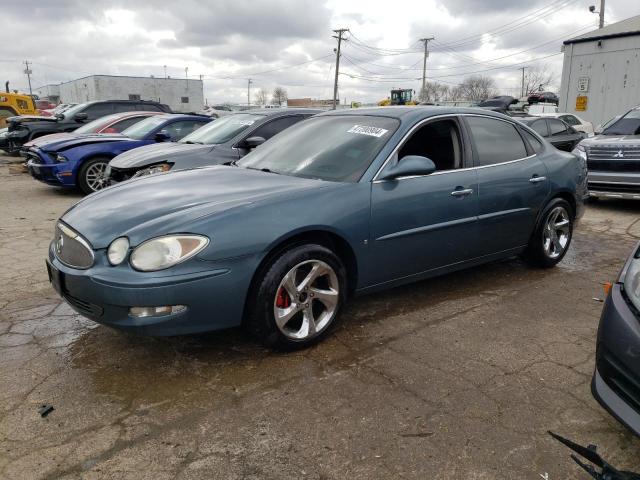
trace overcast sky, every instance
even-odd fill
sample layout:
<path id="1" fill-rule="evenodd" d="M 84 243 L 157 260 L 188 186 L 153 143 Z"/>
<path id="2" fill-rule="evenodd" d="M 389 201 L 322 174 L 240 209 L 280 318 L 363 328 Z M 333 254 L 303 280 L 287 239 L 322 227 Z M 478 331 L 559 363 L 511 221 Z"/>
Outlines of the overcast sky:
<path id="1" fill-rule="evenodd" d="M 285 87 L 290 97 L 332 98 L 336 40 L 332 38 L 333 28 L 349 28 L 341 62 L 340 99 L 372 102 L 386 97 L 391 87 L 420 88 L 422 69 L 421 37 L 435 37 L 427 64 L 427 77 L 455 85 L 470 71 L 492 76 L 501 92 L 514 95 L 520 87 L 518 66 L 544 64 L 556 72 L 558 84 L 563 56 L 558 54 L 563 40 L 596 28 L 597 15 L 589 13 L 588 6 L 600 0 L 420 0 L 412 1 L 300 0 L 126 0 L 27 0 L 13 1 L 3 0 L 0 57 L 4 81 L 10 80 L 13 89 L 28 90 L 23 61 L 33 62 L 33 88 L 93 74 L 164 76 L 166 66 L 168 76 L 185 78 L 185 66 L 191 79 L 203 75 L 205 95 L 209 102 L 246 102 L 247 78 L 253 78 L 253 90 L 264 88 L 270 91 L 277 85 Z M 607 0 L 606 24 L 640 14 L 640 0 Z"/>

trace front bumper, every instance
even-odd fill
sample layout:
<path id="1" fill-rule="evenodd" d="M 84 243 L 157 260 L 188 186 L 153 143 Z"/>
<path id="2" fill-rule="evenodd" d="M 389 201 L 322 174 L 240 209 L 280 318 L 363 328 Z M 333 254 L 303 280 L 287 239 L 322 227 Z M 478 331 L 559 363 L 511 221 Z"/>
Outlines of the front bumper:
<path id="1" fill-rule="evenodd" d="M 170 274 L 170 269 L 158 272 L 137 272 L 125 264 L 115 267 L 109 265 L 104 251 L 96 251 L 95 265 L 87 270 L 74 269 L 64 265 L 56 258 L 52 245 L 47 263 L 51 282 L 56 290 L 67 303 L 80 314 L 98 323 L 115 328 L 152 336 L 171 336 L 223 329 L 241 325 L 245 301 L 254 268 L 254 258 L 250 256 L 217 262 L 204 261 L 193 258 L 175 267 L 175 274 Z M 134 317 L 128 314 L 131 307 L 149 307 L 167 305 L 185 305 L 186 310 L 172 314 L 152 317 Z"/>
<path id="2" fill-rule="evenodd" d="M 75 174 L 73 162 L 68 162 L 58 163 L 47 157 L 47 154 L 34 147 L 27 152 L 26 156 L 28 160 L 26 164 L 29 172 L 33 178 L 44 183 L 55 186 L 70 187 L 76 187 Z"/>
<path id="3" fill-rule="evenodd" d="M 605 303 L 599 326 L 596 360 L 596 368 L 592 382 L 592 392 L 597 401 L 617 419 L 640 437 L 640 319 L 637 312 L 634 312 L 623 295 L 621 284 L 615 284 Z"/>
<path id="4" fill-rule="evenodd" d="M 590 196 L 602 198 L 612 198 L 640 200 L 640 173 L 611 172 L 595 171 L 588 171 L 588 185 Z"/>

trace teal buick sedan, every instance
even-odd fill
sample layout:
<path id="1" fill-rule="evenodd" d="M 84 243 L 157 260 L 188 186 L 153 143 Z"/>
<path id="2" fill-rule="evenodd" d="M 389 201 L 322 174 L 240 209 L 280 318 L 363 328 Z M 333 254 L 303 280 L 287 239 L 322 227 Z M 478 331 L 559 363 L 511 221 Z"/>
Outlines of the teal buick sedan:
<path id="1" fill-rule="evenodd" d="M 569 248 L 576 219 L 580 217 L 586 192 L 586 163 L 578 156 L 557 150 L 535 132 L 511 118 L 486 110 L 439 107 L 387 107 L 322 113 L 291 127 L 232 164 L 152 175 L 107 188 L 80 201 L 59 219 L 46 264 L 54 288 L 76 311 L 103 325 L 150 335 L 180 335 L 243 325 L 269 345 L 283 349 L 305 347 L 327 336 L 349 297 L 419 280 L 518 254 L 539 267 L 551 267 L 561 261 Z"/>

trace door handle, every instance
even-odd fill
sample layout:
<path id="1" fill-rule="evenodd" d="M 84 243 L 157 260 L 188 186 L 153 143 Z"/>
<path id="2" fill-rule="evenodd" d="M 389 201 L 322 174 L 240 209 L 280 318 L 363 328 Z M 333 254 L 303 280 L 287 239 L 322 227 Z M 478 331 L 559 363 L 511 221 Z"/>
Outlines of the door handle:
<path id="1" fill-rule="evenodd" d="M 464 197 L 473 193 L 473 189 L 469 188 L 467 189 L 458 189 L 451 192 L 451 196 L 458 197 Z"/>
<path id="2" fill-rule="evenodd" d="M 533 183 L 537 183 L 546 181 L 546 177 L 544 176 L 539 176 L 535 175 L 529 179 L 529 182 Z"/>

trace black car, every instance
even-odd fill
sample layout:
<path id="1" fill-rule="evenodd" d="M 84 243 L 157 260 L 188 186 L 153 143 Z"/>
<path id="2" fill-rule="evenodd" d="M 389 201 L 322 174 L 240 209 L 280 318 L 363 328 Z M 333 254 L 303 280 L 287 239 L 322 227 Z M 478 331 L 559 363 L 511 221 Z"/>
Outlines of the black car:
<path id="1" fill-rule="evenodd" d="M 599 325 L 596 354 L 596 367 L 592 382 L 592 393 L 602 406 L 637 435 L 640 436 L 640 244 L 638 244 L 622 270 L 617 281 L 612 286 L 606 300 Z"/>
<path id="2" fill-rule="evenodd" d="M 529 95 L 528 99 L 528 103 L 530 104 L 545 103 L 549 103 L 557 105 L 559 104 L 559 98 L 555 93 L 551 92 L 537 92 Z"/>
<path id="3" fill-rule="evenodd" d="M 176 142 L 148 145 L 119 155 L 109 162 L 108 173 L 112 184 L 143 175 L 173 170 L 232 163 L 238 160 L 262 143 L 289 127 L 305 119 L 323 111 L 318 109 L 292 109 L 281 108 L 254 110 L 232 114 L 218 119 Z"/>
<path id="4" fill-rule="evenodd" d="M 167 105 L 152 101 L 136 100 L 109 100 L 82 103 L 72 107 L 55 117 L 16 116 L 8 119 L 7 152 L 11 154 L 18 153 L 24 143 L 44 135 L 61 132 L 71 132 L 83 124 L 105 116 L 116 113 L 134 111 L 155 111 L 173 113 Z"/>
<path id="5" fill-rule="evenodd" d="M 534 130 L 539 134 L 550 142 L 554 146 L 560 150 L 571 152 L 580 141 L 587 137 L 585 133 L 576 131 L 573 127 L 568 125 L 563 121 L 556 118 L 538 117 L 517 117 L 518 120 Z"/>

